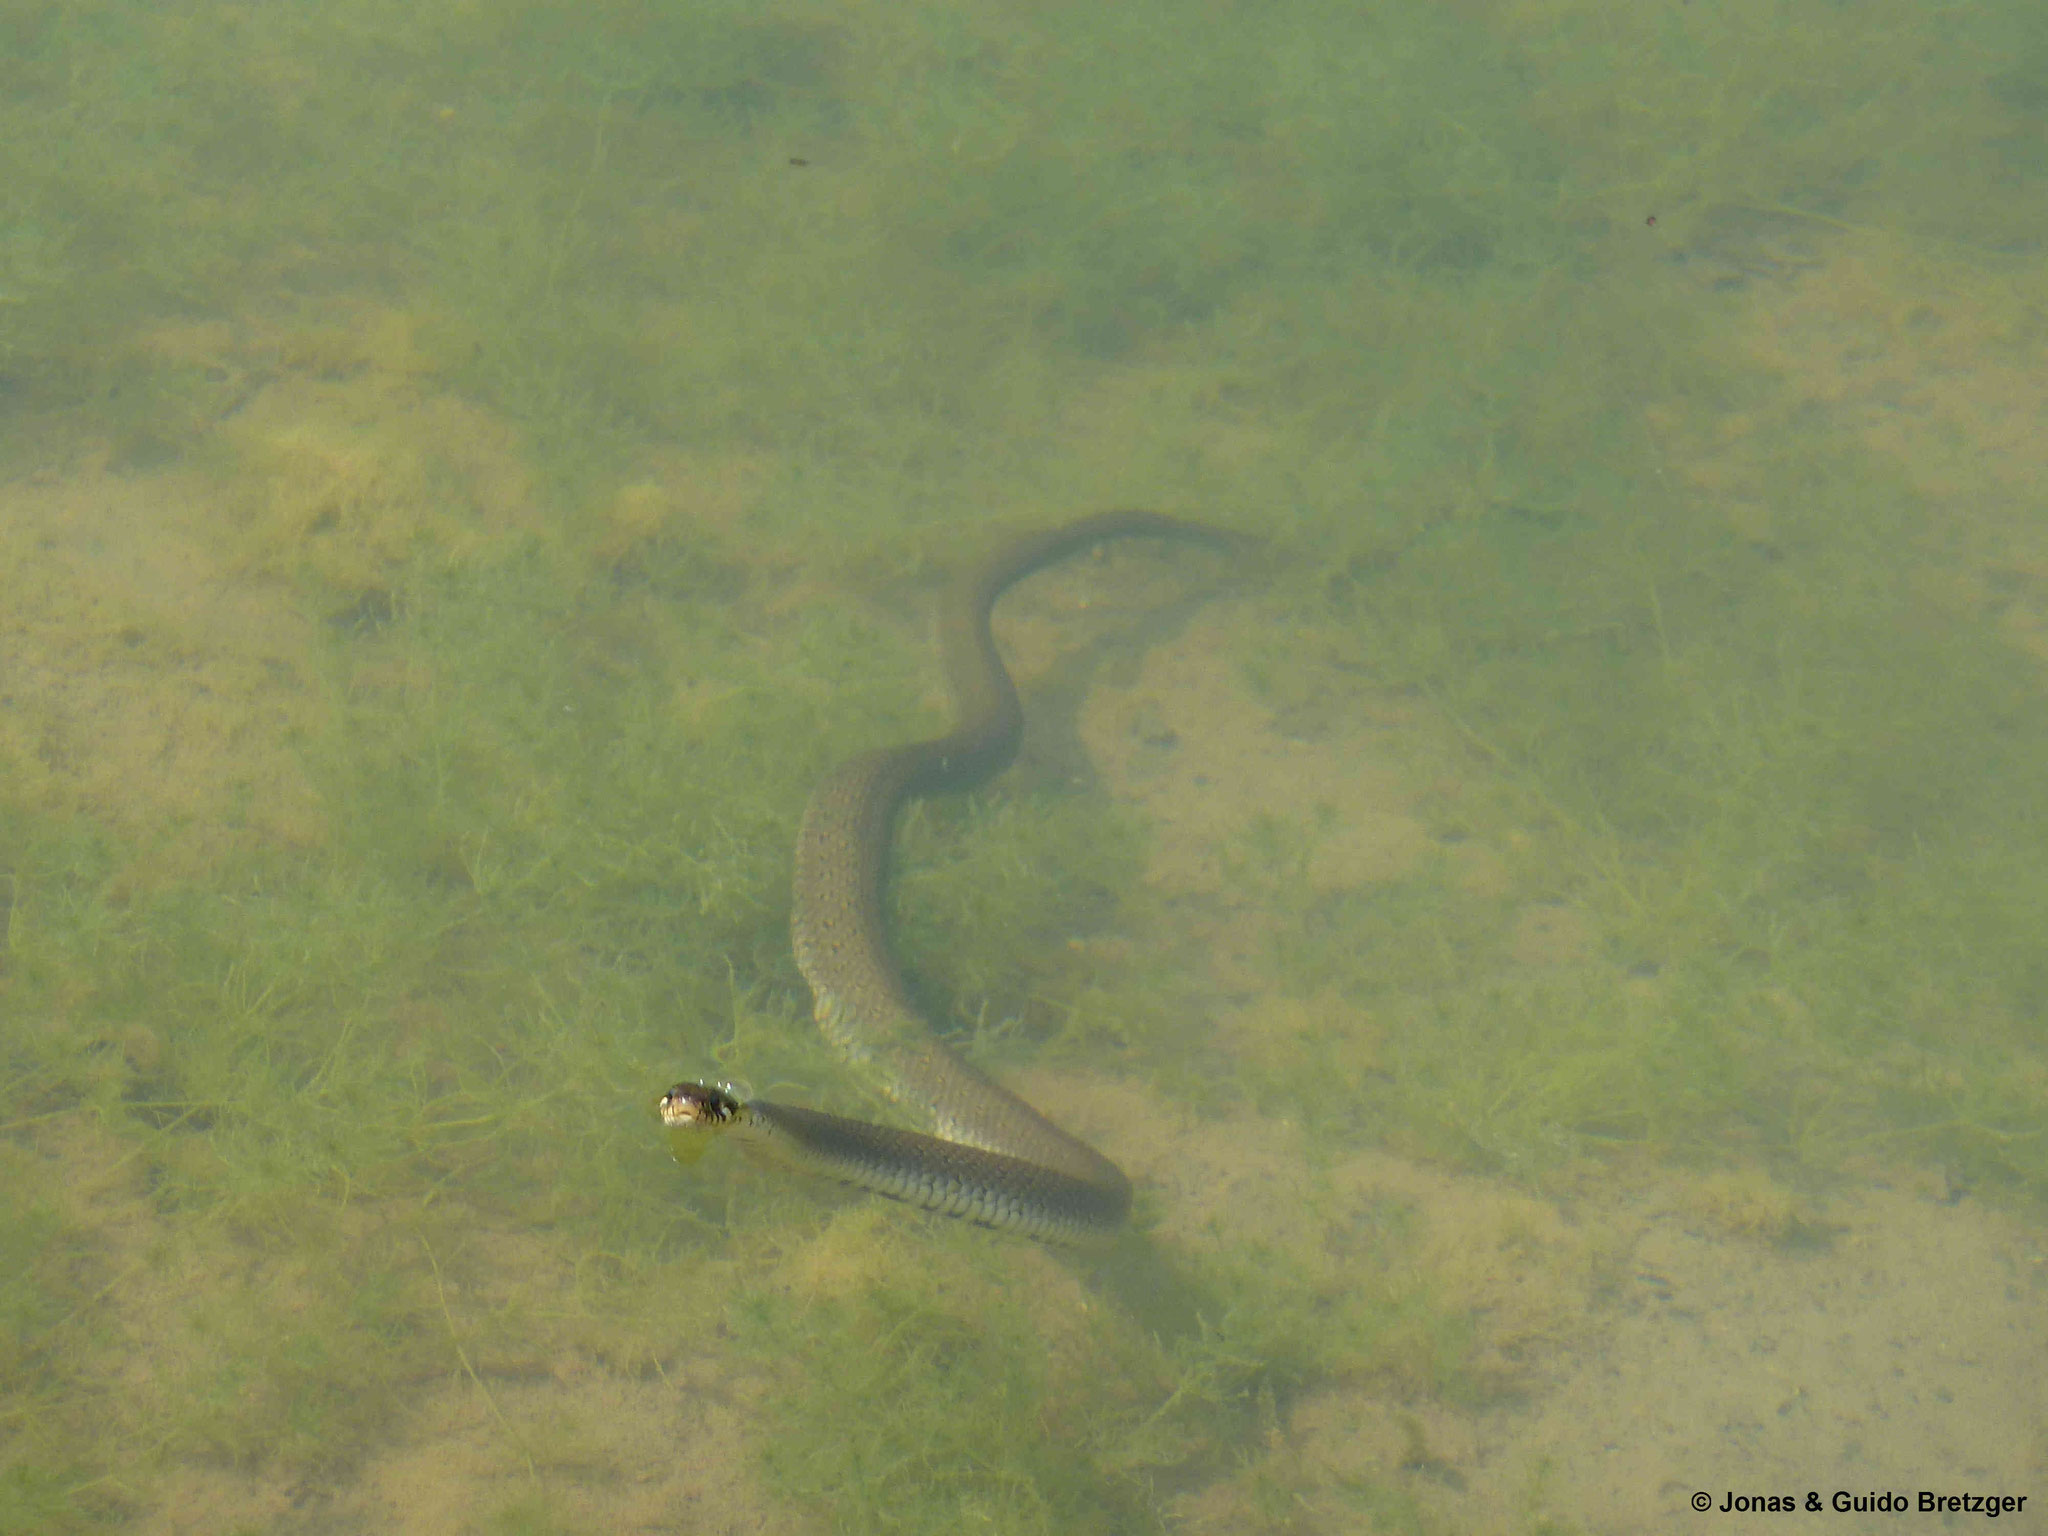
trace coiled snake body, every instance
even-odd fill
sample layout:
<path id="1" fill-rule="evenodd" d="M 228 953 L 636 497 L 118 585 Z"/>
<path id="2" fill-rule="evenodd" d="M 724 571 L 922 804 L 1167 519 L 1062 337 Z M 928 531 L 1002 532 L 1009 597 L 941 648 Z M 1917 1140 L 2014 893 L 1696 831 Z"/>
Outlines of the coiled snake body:
<path id="1" fill-rule="evenodd" d="M 693 1160 L 716 1133 L 732 1133 L 752 1152 L 919 1206 L 1057 1243 L 1094 1243 L 1111 1239 L 1130 1210 L 1131 1186 L 1118 1166 L 983 1075 L 936 1038 L 912 1000 L 889 947 L 883 910 L 884 876 L 898 810 L 908 797 L 970 789 L 1004 769 L 1016 754 L 1023 725 L 1018 695 L 994 645 L 989 616 L 998 597 L 1022 577 L 1104 540 L 1146 535 L 1227 545 L 1228 536 L 1202 525 L 1156 513 L 1130 510 L 1103 513 L 1014 539 L 949 588 L 940 605 L 940 648 L 958 723 L 944 736 L 865 753 L 839 764 L 816 786 L 803 815 L 795 852 L 791 924 L 795 958 L 814 995 L 816 1022 L 835 1050 L 923 1125 L 920 1131 L 903 1130 L 789 1105 L 743 1099 L 728 1088 L 697 1082 L 677 1084 L 657 1104 L 678 1160 Z"/>

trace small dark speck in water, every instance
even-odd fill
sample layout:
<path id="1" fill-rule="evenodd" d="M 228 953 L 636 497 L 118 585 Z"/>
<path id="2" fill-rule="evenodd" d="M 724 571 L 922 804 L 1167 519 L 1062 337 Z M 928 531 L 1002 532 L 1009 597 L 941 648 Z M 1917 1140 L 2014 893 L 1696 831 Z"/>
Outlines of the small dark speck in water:
<path id="1" fill-rule="evenodd" d="M 371 589 L 361 594 L 356 602 L 330 615 L 328 621 L 331 626 L 345 633 L 359 636 L 373 633 L 389 624 L 395 616 L 395 604 L 390 592 L 380 589 Z"/>

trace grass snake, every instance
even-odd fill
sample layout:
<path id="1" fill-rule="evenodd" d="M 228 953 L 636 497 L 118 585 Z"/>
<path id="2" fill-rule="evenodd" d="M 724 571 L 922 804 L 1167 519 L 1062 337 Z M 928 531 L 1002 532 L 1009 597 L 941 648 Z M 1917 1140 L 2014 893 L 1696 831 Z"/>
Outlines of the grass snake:
<path id="1" fill-rule="evenodd" d="M 815 787 L 802 818 L 794 859 L 791 925 L 795 959 L 813 994 L 815 1020 L 832 1047 L 922 1127 L 905 1130 L 791 1105 L 746 1099 L 729 1086 L 681 1082 L 662 1096 L 657 1107 L 678 1161 L 692 1161 L 718 1135 L 732 1136 L 754 1155 L 939 1212 L 1056 1243 L 1089 1244 L 1112 1240 L 1130 1210 L 1131 1184 L 1115 1164 L 975 1069 L 936 1037 L 913 1000 L 888 944 L 882 894 L 898 811 L 909 797 L 968 790 L 1000 772 L 1015 757 L 1023 724 L 1018 694 L 994 644 L 990 620 L 996 599 L 1024 576 L 1106 540 L 1145 536 L 1230 545 L 1229 534 L 1161 513 L 1122 509 L 1014 537 L 950 585 L 939 603 L 939 644 L 957 723 L 943 736 L 868 752 L 842 761 Z"/>

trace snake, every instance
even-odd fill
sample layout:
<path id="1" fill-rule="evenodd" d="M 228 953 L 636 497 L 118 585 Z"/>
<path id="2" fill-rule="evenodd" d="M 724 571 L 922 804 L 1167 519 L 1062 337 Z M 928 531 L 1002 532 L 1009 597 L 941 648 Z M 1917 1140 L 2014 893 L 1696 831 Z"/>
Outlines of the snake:
<path id="1" fill-rule="evenodd" d="M 813 996 L 813 1018 L 834 1053 L 919 1126 L 913 1130 L 745 1096 L 729 1083 L 680 1082 L 660 1096 L 656 1108 L 677 1162 L 692 1162 L 717 1138 L 735 1140 L 752 1156 L 943 1214 L 1058 1245 L 1101 1246 L 1114 1241 L 1131 1209 L 1132 1185 L 1118 1165 L 987 1076 L 939 1039 L 917 1005 L 889 943 L 883 903 L 890 851 L 900 810 L 911 798 L 972 790 L 1007 768 L 1020 746 L 1024 718 L 1017 690 L 995 644 L 990 617 L 999 598 L 1022 578 L 1105 541 L 1146 536 L 1231 548 L 1235 538 L 1220 529 L 1168 514 L 1126 508 L 1013 535 L 946 586 L 938 605 L 939 651 L 954 710 L 954 726 L 941 736 L 865 752 L 839 762 L 815 785 L 802 816 L 794 852 L 790 923 L 794 958 Z"/>

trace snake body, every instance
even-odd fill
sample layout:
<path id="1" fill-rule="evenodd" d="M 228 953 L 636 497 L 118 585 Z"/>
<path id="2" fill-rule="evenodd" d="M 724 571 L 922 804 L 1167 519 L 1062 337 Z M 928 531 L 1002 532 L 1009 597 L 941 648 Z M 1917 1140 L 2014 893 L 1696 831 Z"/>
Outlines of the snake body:
<path id="1" fill-rule="evenodd" d="M 1128 1180 L 1115 1164 L 972 1067 L 935 1037 L 913 1000 L 888 944 L 882 896 L 896 818 L 907 798 L 974 788 L 1011 763 L 1021 739 L 1022 713 L 1015 687 L 994 644 L 990 620 L 997 598 L 1026 575 L 1105 540 L 1144 536 L 1226 543 L 1228 537 L 1202 525 L 1157 513 L 1129 510 L 1102 513 L 1014 538 L 948 588 L 939 610 L 940 649 L 957 722 L 945 735 L 853 756 L 829 771 L 808 799 L 795 849 L 791 921 L 794 956 L 813 993 L 815 1021 L 836 1051 L 922 1126 L 903 1130 L 793 1106 L 742 1098 L 728 1087 L 679 1083 L 658 1104 L 678 1159 L 693 1159 L 714 1132 L 730 1132 L 757 1154 L 929 1209 L 1053 1242 L 1082 1244 L 1110 1240 L 1126 1218 L 1132 1197 Z"/>

